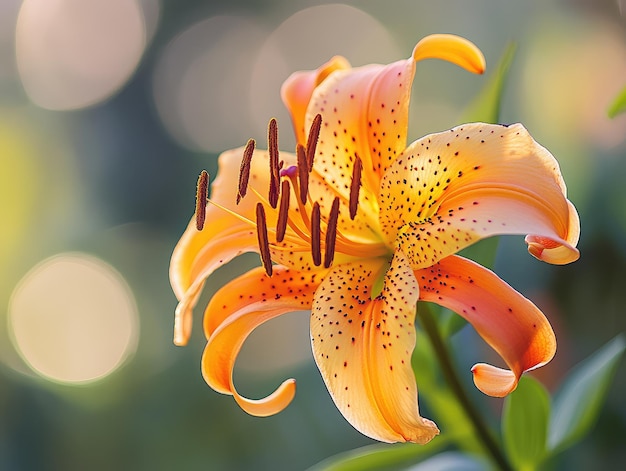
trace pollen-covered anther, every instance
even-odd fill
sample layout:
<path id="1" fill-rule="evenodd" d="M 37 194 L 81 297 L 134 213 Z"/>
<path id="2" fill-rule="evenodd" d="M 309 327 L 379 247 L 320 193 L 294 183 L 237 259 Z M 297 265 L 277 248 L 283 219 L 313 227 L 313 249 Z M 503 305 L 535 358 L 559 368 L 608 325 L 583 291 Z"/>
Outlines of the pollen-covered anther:
<path id="1" fill-rule="evenodd" d="M 329 268 L 333 262 L 335 250 L 335 245 L 337 234 L 337 226 L 339 211 L 339 198 L 335 197 L 331 208 L 328 220 L 325 242 L 325 248 L 324 267 Z"/>
<path id="2" fill-rule="evenodd" d="M 280 203 L 277 223 L 276 228 L 276 242 L 283 242 L 285 236 L 288 219 L 288 215 L 290 200 L 290 185 L 288 180 L 283 180 L 281 184 L 281 188 Z"/>
<path id="3" fill-rule="evenodd" d="M 254 152 L 255 146 L 255 139 L 250 139 L 247 144 L 244 150 L 239 175 L 238 192 L 236 202 L 238 205 L 240 201 L 246 194 L 249 180 L 251 160 Z"/>
<path id="4" fill-rule="evenodd" d="M 302 204 L 306 204 L 307 200 L 309 179 L 309 174 L 307 158 L 306 152 L 304 148 L 301 144 L 298 144 L 296 154 L 297 152 L 297 165 L 299 184 L 299 194 Z"/>
<path id="5" fill-rule="evenodd" d="M 269 155 L 270 177 L 270 185 L 268 199 L 272 208 L 277 208 L 279 196 L 280 176 L 279 151 L 278 142 L 278 128 L 276 119 L 272 118 L 269 123 L 268 130 L 268 147 Z"/>
<path id="6" fill-rule="evenodd" d="M 354 220 L 357 211 L 359 198 L 359 193 L 361 184 L 362 162 L 360 158 L 356 156 L 354 161 L 349 201 L 349 211 L 351 220 Z"/>
<path id="7" fill-rule="evenodd" d="M 272 276 L 272 264 L 267 231 L 266 217 L 264 207 L 262 203 L 258 201 L 256 208 L 257 235 L 261 260 L 268 276 Z"/>
<path id="8" fill-rule="evenodd" d="M 315 202 L 312 209 L 311 218 L 311 250 L 314 266 L 321 266 L 321 230 L 320 226 L 321 222 L 320 213 L 320 207 L 318 202 Z"/>
<path id="9" fill-rule="evenodd" d="M 204 227 L 206 215 L 206 208 L 208 196 L 208 184 L 209 176 L 206 170 L 202 170 L 198 178 L 196 193 L 196 207 L 195 211 L 196 221 L 196 227 L 198 231 L 201 231 Z"/>
<path id="10" fill-rule="evenodd" d="M 321 114 L 318 113 L 314 118 L 311 125 L 307 140 L 306 154 L 308 165 L 308 171 L 311 172 L 313 168 L 313 164 L 315 152 L 319 137 L 322 121 Z"/>

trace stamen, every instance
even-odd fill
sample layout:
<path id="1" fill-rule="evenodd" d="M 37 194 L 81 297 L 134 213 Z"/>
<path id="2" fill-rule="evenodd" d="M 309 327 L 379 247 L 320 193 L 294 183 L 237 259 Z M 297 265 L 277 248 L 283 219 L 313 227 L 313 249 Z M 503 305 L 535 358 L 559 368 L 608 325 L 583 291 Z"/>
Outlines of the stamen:
<path id="1" fill-rule="evenodd" d="M 268 143 L 270 172 L 270 185 L 268 198 L 272 208 L 276 208 L 278 203 L 279 194 L 280 172 L 278 140 L 278 130 L 276 118 L 272 118 L 269 123 L 268 134 Z"/>
<path id="2" fill-rule="evenodd" d="M 309 176 L 307 156 L 304 148 L 301 144 L 297 144 L 297 164 L 298 174 L 300 186 L 300 199 L 302 204 L 306 204 L 307 200 Z"/>
<path id="3" fill-rule="evenodd" d="M 206 215 L 206 208 L 208 196 L 208 181 L 209 177 L 207 171 L 203 169 L 198 178 L 197 185 L 195 217 L 196 215 L 196 227 L 198 231 L 201 231 L 204 227 Z"/>
<path id="4" fill-rule="evenodd" d="M 313 168 L 313 162 L 316 148 L 320 132 L 322 121 L 321 114 L 318 113 L 314 118 L 311 126 L 307 140 L 307 146 L 306 153 L 308 165 L 308 171 L 311 172 Z"/>
<path id="5" fill-rule="evenodd" d="M 361 159 L 357 156 L 355 156 L 355 160 L 353 168 L 352 180 L 350 189 L 349 206 L 349 211 L 351 220 L 354 220 L 357 211 L 359 198 L 359 192 L 361 184 L 362 163 Z"/>
<path id="6" fill-rule="evenodd" d="M 320 207 L 318 202 L 315 202 L 313 206 L 311 217 L 311 247 L 313 262 L 315 266 L 321 265 L 321 253 L 320 240 L 321 236 L 320 231 Z"/>
<path id="7" fill-rule="evenodd" d="M 241 164 L 240 168 L 239 179 L 238 192 L 236 202 L 238 205 L 240 201 L 246 194 L 249 180 L 250 170 L 251 161 L 255 147 L 255 143 L 254 139 L 250 139 L 247 144 L 244 150 Z"/>
<path id="8" fill-rule="evenodd" d="M 324 263 L 324 268 L 329 268 L 333 262 L 335 250 L 335 244 L 337 236 L 337 224 L 339 212 L 339 198 L 335 197 L 332 204 L 327 225 L 325 254 Z"/>
<path id="9" fill-rule="evenodd" d="M 268 276 L 272 276 L 272 264 L 267 231 L 265 211 L 262 203 L 258 202 L 256 207 L 257 233 L 261 260 Z"/>
<path id="10" fill-rule="evenodd" d="M 290 185 L 288 180 L 283 180 L 281 186 L 280 205 L 277 224 L 276 227 L 276 242 L 282 242 L 284 238 L 286 230 L 288 219 L 288 215 L 290 199 Z"/>

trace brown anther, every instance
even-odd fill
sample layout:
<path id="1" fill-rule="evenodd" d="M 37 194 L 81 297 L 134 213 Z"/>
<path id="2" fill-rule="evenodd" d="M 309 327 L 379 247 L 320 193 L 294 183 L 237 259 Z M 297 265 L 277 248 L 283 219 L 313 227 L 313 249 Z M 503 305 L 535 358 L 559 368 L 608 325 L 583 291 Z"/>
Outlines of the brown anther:
<path id="1" fill-rule="evenodd" d="M 309 134 L 307 140 L 307 144 L 306 153 L 308 165 L 308 171 L 311 172 L 313 168 L 313 162 L 316 148 L 319 137 L 322 121 L 321 114 L 318 113 L 314 118 L 310 128 Z"/>
<path id="2" fill-rule="evenodd" d="M 307 158 L 304 147 L 300 143 L 297 146 L 297 166 L 299 182 L 299 194 L 302 204 L 306 204 L 307 200 L 308 191 L 309 175 Z"/>
<path id="3" fill-rule="evenodd" d="M 267 231 L 265 211 L 262 203 L 258 201 L 256 209 L 257 234 L 261 260 L 268 276 L 272 276 L 272 264 Z"/>
<path id="4" fill-rule="evenodd" d="M 198 231 L 201 231 L 204 227 L 206 215 L 206 208 L 208 196 L 208 184 L 209 176 L 206 170 L 202 170 L 198 178 L 197 184 L 196 199 L 196 207 L 195 211 L 196 221 L 196 227 Z"/>
<path id="5" fill-rule="evenodd" d="M 362 163 L 361 159 L 357 156 L 355 156 L 355 160 L 353 168 L 352 178 L 350 190 L 349 204 L 349 208 L 350 218 L 354 220 L 357 211 L 359 199 L 359 192 L 361 184 Z"/>
<path id="6" fill-rule="evenodd" d="M 276 228 L 276 242 L 282 242 L 284 238 L 286 230 L 288 219 L 288 215 L 290 199 L 290 187 L 289 180 L 282 180 L 281 188 L 280 203 L 278 218 Z"/>
<path id="7" fill-rule="evenodd" d="M 321 237 L 320 220 L 320 207 L 318 202 L 315 202 L 312 209 L 311 218 L 311 249 L 313 261 L 314 265 L 317 266 L 321 265 L 321 246 L 320 241 Z"/>
<path id="8" fill-rule="evenodd" d="M 326 242 L 324 265 L 325 268 L 329 268 L 333 262 L 335 250 L 335 245 L 337 233 L 337 226 L 339 211 L 339 198 L 335 197 L 333 201 L 328 220 L 326 236 L 325 240 Z"/>
<path id="9" fill-rule="evenodd" d="M 247 144 L 244 150 L 241 164 L 240 169 L 239 177 L 238 192 L 236 202 L 238 205 L 240 201 L 246 194 L 249 180 L 250 170 L 251 161 L 255 147 L 255 143 L 254 139 L 250 139 Z"/>
<path id="10" fill-rule="evenodd" d="M 276 208 L 278 203 L 279 196 L 280 174 L 278 139 L 278 130 L 276 118 L 272 118 L 269 123 L 268 132 L 268 144 L 270 173 L 270 185 L 268 198 L 272 208 Z"/>

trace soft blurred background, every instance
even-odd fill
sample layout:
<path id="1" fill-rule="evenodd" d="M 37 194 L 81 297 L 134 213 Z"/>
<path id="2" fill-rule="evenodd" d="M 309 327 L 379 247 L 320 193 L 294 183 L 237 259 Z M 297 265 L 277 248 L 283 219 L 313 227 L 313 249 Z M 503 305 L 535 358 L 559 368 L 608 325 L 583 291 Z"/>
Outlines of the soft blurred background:
<path id="1" fill-rule="evenodd" d="M 315 68 L 337 53 L 345 56 L 355 65 L 407 58 L 420 37 L 437 32 L 457 33 L 477 43 L 493 68 L 511 40 L 518 45 L 503 103 L 502 122 L 521 122 L 559 159 L 570 193 L 582 219 L 581 260 L 571 266 L 552 267 L 528 257 L 521 236 L 501 240 L 495 271 L 544 309 L 556 329 L 560 348 L 554 361 L 537 375 L 553 391 L 568 369 L 626 328 L 626 115 L 610 120 L 605 110 L 626 83 L 626 2 L 622 0 L 391 0 L 356 0 L 340 3 L 294 0 L 0 0 L 0 470 L 221 469 L 228 470 L 305 469 L 335 453 L 372 443 L 349 426 L 334 407 L 314 365 L 309 348 L 307 313 L 292 313 L 259 329 L 244 347 L 235 375 L 239 389 L 249 397 L 264 397 L 287 376 L 298 380 L 297 398 L 284 412 L 272 418 L 250 418 L 231 399 L 213 392 L 202 380 L 198 365 L 204 342 L 197 311 L 195 330 L 188 348 L 173 347 L 171 332 L 176 301 L 168 282 L 169 255 L 193 212 L 197 174 L 204 168 L 214 175 L 219 151 L 242 145 L 252 136 L 263 143 L 267 120 L 278 117 L 282 149 L 293 150 L 290 123 L 279 97 L 279 85 L 294 70 Z M 409 138 L 454 126 L 486 80 L 443 62 L 425 61 L 417 67 Z M 559 469 L 610 469 L 626 460 L 626 380 L 622 364 L 592 434 L 561 457 Z M 460 365 L 470 388 L 470 365 L 485 358 L 485 347 L 469 326 L 454 337 Z M 204 299 L 225 279 L 259 263 L 257 257 L 248 255 L 209 279 Z M 496 422 L 501 402 L 472 393 Z"/>

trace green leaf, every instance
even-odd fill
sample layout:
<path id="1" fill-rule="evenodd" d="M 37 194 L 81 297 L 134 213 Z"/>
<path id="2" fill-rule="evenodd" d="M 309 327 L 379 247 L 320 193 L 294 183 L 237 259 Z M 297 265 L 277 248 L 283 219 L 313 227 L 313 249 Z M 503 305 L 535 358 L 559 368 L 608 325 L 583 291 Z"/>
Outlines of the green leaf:
<path id="1" fill-rule="evenodd" d="M 490 269 L 494 267 L 500 238 L 496 236 L 483 239 L 460 251 L 459 255 L 466 257 Z"/>
<path id="2" fill-rule="evenodd" d="M 515 469 L 524 470 L 534 469 L 543 460 L 546 450 L 546 442 L 550 412 L 550 399 L 546 390 L 538 381 L 531 377 L 526 376 L 521 378 L 516 390 L 507 397 L 504 404 L 502 419 L 502 430 L 505 449 L 509 458 Z"/>
<path id="3" fill-rule="evenodd" d="M 500 112 L 502 97 L 510 68 L 515 54 L 516 48 L 515 43 L 509 43 L 502 56 L 493 74 L 492 74 L 484 87 L 469 106 L 462 119 L 463 122 L 482 122 L 496 124 L 500 122 Z"/>
<path id="4" fill-rule="evenodd" d="M 467 321 L 463 318 L 454 312 L 446 308 L 441 308 L 439 313 L 437 313 L 437 321 L 441 334 L 443 338 L 447 338 L 451 337 L 458 332 L 467 325 Z"/>
<path id="5" fill-rule="evenodd" d="M 607 112 L 609 117 L 612 118 L 616 117 L 619 114 L 626 112 L 626 85 L 618 95 L 610 106 Z"/>
<path id="6" fill-rule="evenodd" d="M 309 471 L 349 471 L 388 470 L 404 469 L 408 466 L 418 461 L 434 454 L 449 444 L 449 440 L 443 436 L 439 436 L 426 445 L 420 445 L 409 443 L 391 445 L 385 444 L 370 445 L 339 454 L 329 458 L 309 469 Z"/>
<path id="7" fill-rule="evenodd" d="M 554 453 L 570 446 L 585 435 L 594 424 L 605 398 L 611 381 L 617 368 L 618 362 L 626 347 L 625 335 L 620 334 L 602 348 L 576 366 L 568 375 L 555 396 L 548 439 L 548 448 Z"/>
<path id="8" fill-rule="evenodd" d="M 474 457 L 462 453 L 449 451 L 439 454 L 436 456 L 429 458 L 410 468 L 410 471 L 456 471 L 460 470 L 467 471 L 483 471 L 488 468 L 488 464 L 484 460 L 480 460 Z"/>

